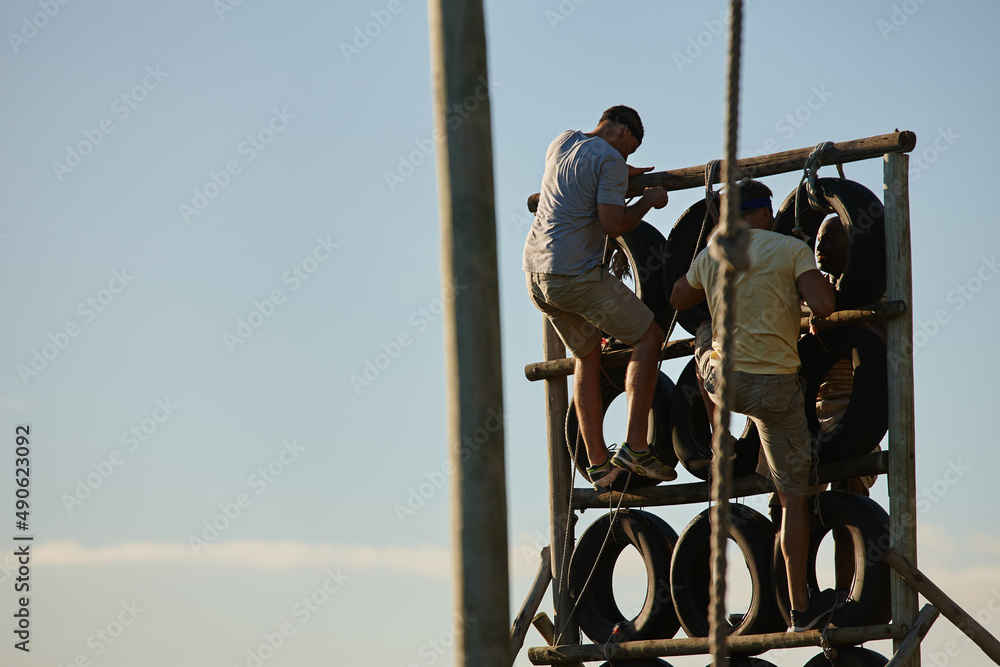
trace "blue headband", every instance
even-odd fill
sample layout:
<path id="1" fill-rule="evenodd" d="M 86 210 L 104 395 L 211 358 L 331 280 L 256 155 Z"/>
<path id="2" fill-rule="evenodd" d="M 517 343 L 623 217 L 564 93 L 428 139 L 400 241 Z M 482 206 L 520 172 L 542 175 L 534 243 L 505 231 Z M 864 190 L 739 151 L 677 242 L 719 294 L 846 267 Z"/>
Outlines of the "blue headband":
<path id="1" fill-rule="evenodd" d="M 744 201 L 740 205 L 740 210 L 743 211 L 756 208 L 765 208 L 770 209 L 772 208 L 771 199 L 770 197 L 763 197 Z"/>

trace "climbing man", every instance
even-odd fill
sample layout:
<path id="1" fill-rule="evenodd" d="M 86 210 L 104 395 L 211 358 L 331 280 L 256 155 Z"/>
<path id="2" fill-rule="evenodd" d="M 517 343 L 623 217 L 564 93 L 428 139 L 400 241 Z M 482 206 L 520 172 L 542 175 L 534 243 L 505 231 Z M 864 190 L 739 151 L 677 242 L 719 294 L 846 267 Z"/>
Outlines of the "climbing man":
<path id="1" fill-rule="evenodd" d="M 792 631 L 810 630 L 825 619 L 837 604 L 837 595 L 832 589 L 810 596 L 806 578 L 809 524 L 806 497 L 815 481 L 815 460 L 804 410 L 803 390 L 797 373 L 800 363 L 797 350 L 800 322 L 799 293 L 816 316 L 827 317 L 834 309 L 834 289 L 819 270 L 812 250 L 801 240 L 773 232 L 772 193 L 766 185 L 750 179 L 737 183 L 741 222 L 749 227 L 748 252 L 751 267 L 736 276 L 730 410 L 749 416 L 759 429 L 763 454 L 757 471 L 773 480 L 784 512 L 779 533 L 792 609 Z M 671 305 L 680 312 L 707 299 L 711 314 L 717 313 L 721 295 L 717 291 L 718 265 L 706 248 L 697 256 L 689 271 L 672 286 Z M 701 325 L 697 331 L 695 357 L 700 380 L 714 405 L 722 404 L 718 389 L 722 322 L 718 317 Z"/>
<path id="2" fill-rule="evenodd" d="M 651 208 L 663 208 L 668 202 L 667 192 L 661 187 L 646 188 L 638 202 L 625 207 L 628 178 L 653 169 L 627 166 L 626 159 L 640 146 L 645 131 L 636 110 L 620 104 L 605 111 L 595 129 L 588 133 L 571 130 L 563 132 L 548 147 L 536 216 L 524 245 L 523 262 L 530 299 L 545 314 L 576 360 L 573 390 L 575 407 L 589 461 L 588 476 L 598 491 L 610 485 L 622 469 L 665 482 L 676 478 L 676 471 L 658 460 L 647 443 L 648 415 L 653 399 L 664 332 L 653 320 L 653 312 L 603 264 L 606 237 L 616 238 L 634 228 Z M 625 378 L 628 409 L 626 441 L 612 453 L 604 441 L 601 384 L 602 332 L 633 347 Z"/>

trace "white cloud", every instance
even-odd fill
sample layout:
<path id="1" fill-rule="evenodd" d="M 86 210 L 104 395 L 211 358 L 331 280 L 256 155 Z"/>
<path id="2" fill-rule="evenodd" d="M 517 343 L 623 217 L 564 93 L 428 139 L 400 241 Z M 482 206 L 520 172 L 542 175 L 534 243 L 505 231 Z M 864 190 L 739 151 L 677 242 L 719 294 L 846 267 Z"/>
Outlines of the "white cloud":
<path id="1" fill-rule="evenodd" d="M 413 546 L 385 545 L 358 545 L 285 541 L 220 541 L 200 550 L 197 556 L 186 542 L 133 542 L 94 547 L 84 546 L 74 541 L 51 542 L 37 545 L 33 552 L 35 563 L 58 566 L 80 566 L 118 564 L 178 564 L 277 569 L 320 566 L 327 567 L 339 566 L 353 570 L 376 570 L 389 573 L 410 574 L 430 578 L 449 578 L 451 570 L 451 553 L 446 546 L 429 544 Z"/>

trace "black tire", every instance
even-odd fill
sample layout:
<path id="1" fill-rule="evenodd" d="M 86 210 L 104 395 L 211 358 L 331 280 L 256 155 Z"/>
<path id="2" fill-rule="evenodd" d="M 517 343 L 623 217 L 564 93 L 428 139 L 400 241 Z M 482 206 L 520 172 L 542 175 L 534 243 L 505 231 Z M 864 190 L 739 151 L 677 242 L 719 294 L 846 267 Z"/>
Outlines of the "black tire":
<path id="1" fill-rule="evenodd" d="M 673 309 L 669 303 L 669 292 L 665 291 L 664 282 L 662 278 L 666 240 L 657 228 L 644 221 L 640 221 L 632 230 L 609 242 L 608 250 L 612 252 L 621 251 L 627 261 L 629 271 L 635 286 L 636 295 L 654 312 L 654 320 L 666 333 L 673 317 Z M 614 267 L 610 257 L 605 258 Z M 620 271 L 614 271 L 621 278 Z"/>
<path id="2" fill-rule="evenodd" d="M 621 624 L 615 641 L 672 638 L 680 628 L 670 596 L 669 568 L 672 554 L 678 535 L 668 524 L 656 515 L 640 510 L 624 509 L 617 513 L 610 536 L 608 530 L 614 513 L 605 514 L 587 528 L 576 544 L 570 563 L 568 575 L 570 596 L 578 606 L 575 617 L 582 631 L 595 643 L 609 642 L 616 625 Z M 613 589 L 613 573 L 618 557 L 627 545 L 631 545 L 639 551 L 647 572 L 647 590 L 643 607 L 633 619 L 625 619 L 616 602 Z M 590 583 L 583 589 L 589 575 Z"/>
<path id="3" fill-rule="evenodd" d="M 884 208 L 877 196 L 864 186 L 854 181 L 836 178 L 821 178 L 816 180 L 821 201 L 827 205 L 827 211 L 815 211 L 809 206 L 805 191 L 805 184 L 801 184 L 800 205 L 800 223 L 809 247 L 815 248 L 815 238 L 820 225 L 829 214 L 837 214 L 845 225 L 851 243 L 847 265 L 835 286 L 837 310 L 877 304 L 886 290 L 886 265 Z M 795 190 L 781 204 L 775 219 L 774 231 L 791 236 L 795 225 Z"/>
<path id="4" fill-rule="evenodd" d="M 878 653 L 861 647 L 840 647 L 835 649 L 837 656 L 831 660 L 827 659 L 823 653 L 819 653 L 807 662 L 805 667 L 883 667 L 888 663 L 888 659 Z"/>
<path id="5" fill-rule="evenodd" d="M 715 227 L 711 220 L 703 235 L 701 233 L 707 207 L 704 198 L 691 206 L 681 215 L 668 235 L 665 247 L 665 260 L 662 275 L 665 294 L 670 294 L 676 281 L 686 274 L 698 252 L 705 247 Z M 707 300 L 693 307 L 677 313 L 677 323 L 693 336 L 701 322 L 711 319 Z M 703 236 L 699 244 L 699 235 Z"/>
<path id="6" fill-rule="evenodd" d="M 886 434 L 888 426 L 887 348 L 885 342 L 876 334 L 865 327 L 846 326 L 820 332 L 818 336 L 808 334 L 799 339 L 798 350 L 801 363 L 800 375 L 805 381 L 805 409 L 808 424 L 822 464 L 871 453 Z M 853 363 L 854 378 L 851 396 L 846 410 L 835 427 L 828 434 L 822 431 L 817 415 L 816 398 L 820 385 L 834 364 L 842 358 Z"/>
<path id="7" fill-rule="evenodd" d="M 654 453 L 664 464 L 675 467 L 677 463 L 671 436 L 671 406 L 674 390 L 674 383 L 660 371 L 655 389 L 651 411 L 651 424 L 652 436 L 649 443 Z M 567 412 L 566 427 L 566 442 L 577 469 L 584 478 L 590 481 L 586 471 L 589 464 L 587 452 L 580 430 L 575 405 L 571 403 Z M 601 386 L 602 404 L 602 415 L 606 413 L 612 402 L 620 395 L 624 393 L 626 368 L 604 369 Z M 622 491 L 628 479 L 628 489 L 647 488 L 659 484 L 659 481 L 638 475 L 620 474 L 609 488 Z"/>
<path id="8" fill-rule="evenodd" d="M 845 528 L 853 539 L 855 558 L 855 576 L 850 593 L 851 600 L 833 615 L 832 623 L 838 627 L 847 627 L 884 624 L 891 620 L 890 569 L 882 558 L 889 544 L 889 516 L 880 505 L 868 497 L 836 491 L 825 491 L 809 499 L 810 512 L 809 547 L 806 572 L 808 587 L 819 589 L 816 571 L 817 554 L 823 538 L 834 528 Z M 789 598 L 784 560 L 776 541 L 774 551 L 773 569 L 777 604 L 786 623 L 791 626 Z"/>
<path id="9" fill-rule="evenodd" d="M 601 667 L 671 667 L 671 664 L 659 658 L 640 658 L 642 659 L 620 660 L 616 659 L 613 663 L 609 662 L 602 663 Z"/>
<path id="10" fill-rule="evenodd" d="M 772 663 L 759 658 L 742 655 L 727 657 L 725 664 L 731 667 L 777 667 Z M 711 664 L 706 667 L 713 667 Z"/>
<path id="11" fill-rule="evenodd" d="M 693 475 L 706 481 L 710 476 L 712 459 L 711 427 L 707 411 L 698 388 L 695 362 L 693 358 L 681 373 L 674 388 L 671 414 L 672 442 L 676 459 Z M 744 431 L 733 447 L 737 458 L 733 468 L 734 477 L 755 473 L 760 449 L 760 437 L 755 423 L 748 419 Z"/>
<path id="12" fill-rule="evenodd" d="M 743 505 L 731 503 L 732 515 L 730 537 L 740 548 L 746 561 L 752 584 L 752 597 L 749 609 L 730 629 L 731 635 L 746 635 L 784 631 L 786 627 L 774 599 L 771 578 L 772 549 L 775 542 L 775 529 L 770 520 L 754 510 Z M 674 549 L 670 573 L 672 592 L 678 619 L 689 637 L 703 637 L 709 634 L 708 608 L 710 601 L 710 509 L 702 512 L 685 527 Z"/>

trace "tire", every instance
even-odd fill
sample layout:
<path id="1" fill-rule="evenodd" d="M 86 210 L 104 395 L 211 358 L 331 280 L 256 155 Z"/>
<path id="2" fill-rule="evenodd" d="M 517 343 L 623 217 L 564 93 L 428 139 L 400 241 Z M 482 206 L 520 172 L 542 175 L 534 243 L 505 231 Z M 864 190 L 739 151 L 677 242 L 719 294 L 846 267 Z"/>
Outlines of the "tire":
<path id="1" fill-rule="evenodd" d="M 808 204 L 804 183 L 800 187 L 800 222 L 807 244 L 814 249 L 816 235 L 823 220 L 831 213 L 836 214 L 845 225 L 850 243 L 848 262 L 835 287 L 837 310 L 877 304 L 886 290 L 886 264 L 884 208 L 877 196 L 864 186 L 854 181 L 836 178 L 821 178 L 816 180 L 821 202 L 827 205 L 828 211 L 815 211 Z M 775 218 L 774 231 L 788 235 L 792 235 L 795 225 L 795 190 L 782 203 Z"/>
<path id="2" fill-rule="evenodd" d="M 759 658 L 742 655 L 735 655 L 728 658 L 727 659 L 725 664 L 731 667 L 777 667 L 772 663 Z M 706 667 L 713 667 L 713 665 L 709 665 Z"/>
<path id="3" fill-rule="evenodd" d="M 647 305 L 654 314 L 654 320 L 666 333 L 672 320 L 674 311 L 669 302 L 669 292 L 665 291 L 664 282 L 662 278 L 666 240 L 657 228 L 644 221 L 640 221 L 633 229 L 617 238 L 610 240 L 608 249 L 611 253 L 620 252 L 624 255 L 635 286 L 635 291 L 640 300 Z M 606 262 L 612 267 L 616 266 L 610 256 L 606 256 Z M 620 271 L 615 271 L 615 275 L 621 278 Z"/>
<path id="4" fill-rule="evenodd" d="M 653 403 L 651 409 L 651 424 L 652 436 L 649 443 L 654 453 L 664 464 L 676 467 L 677 461 L 671 437 L 671 406 L 674 389 L 674 383 L 664 373 L 660 372 L 654 392 Z M 584 478 L 590 481 L 586 471 L 590 463 L 580 430 L 575 408 L 575 404 L 571 403 L 567 412 L 566 427 L 566 442 L 577 469 Z M 612 402 L 624 392 L 626 368 L 604 369 L 601 386 L 602 404 L 602 415 L 606 413 Z M 659 481 L 638 475 L 620 474 L 611 485 L 611 489 L 621 491 L 628 480 L 628 489 L 647 488 L 659 484 Z"/>
<path id="5" fill-rule="evenodd" d="M 613 513 L 602 516 L 584 531 L 577 543 L 570 562 L 568 576 L 570 596 L 578 605 L 576 619 L 582 631 L 595 643 L 604 643 L 610 640 L 616 625 L 621 624 L 620 640 L 666 639 L 674 636 L 680 627 L 670 596 L 669 572 L 671 556 L 678 536 L 668 524 L 656 515 L 640 510 L 625 509 L 618 512 L 609 537 L 608 532 Z M 639 551 L 647 572 L 647 589 L 644 605 L 634 619 L 625 619 L 616 602 L 613 590 L 613 573 L 618 557 L 627 545 L 631 545 Z M 582 590 L 592 569 L 593 574 L 587 588 Z"/>
<path id="6" fill-rule="evenodd" d="M 819 588 L 816 572 L 817 553 L 822 539 L 833 528 L 847 529 L 854 543 L 855 561 L 855 576 L 850 593 L 851 600 L 833 615 L 832 623 L 838 627 L 847 627 L 884 624 L 891 620 L 890 568 L 881 558 L 889 544 L 889 516 L 880 505 L 868 497 L 835 491 L 825 491 L 809 499 L 810 511 L 809 547 L 806 572 L 808 585 L 815 590 Z M 777 603 L 786 622 L 791 626 L 789 597 L 783 556 L 775 541 L 773 568 Z"/>
<path id="7" fill-rule="evenodd" d="M 615 660 L 614 663 L 608 662 L 602 663 L 601 667 L 671 667 L 671 664 L 659 658 L 640 658 L 642 659 L 622 660 Z"/>
<path id="8" fill-rule="evenodd" d="M 751 575 L 752 593 L 750 608 L 730 630 L 731 635 L 746 635 L 784 631 L 786 627 L 773 596 L 771 573 L 772 548 L 775 542 L 775 529 L 770 520 L 754 510 L 743 505 L 731 503 L 732 518 L 730 537 L 740 547 Z M 672 594 L 678 619 L 689 637 L 703 637 L 709 634 L 710 572 L 710 542 L 711 534 L 709 509 L 702 512 L 685 527 L 674 549 L 670 572 Z"/>
<path id="9" fill-rule="evenodd" d="M 805 667 L 884 667 L 888 662 L 887 658 L 873 651 L 859 647 L 836 647 L 837 657 L 831 660 L 827 659 L 822 652 L 807 661 Z"/>
<path id="10" fill-rule="evenodd" d="M 694 204 L 681 215 L 667 237 L 664 254 L 665 260 L 662 275 L 665 294 L 670 294 L 676 281 L 686 274 L 698 252 L 705 247 L 716 225 L 711 225 L 705 232 L 699 244 L 698 242 L 707 209 L 706 201 L 702 199 Z M 701 322 L 711 319 L 707 300 L 693 307 L 677 313 L 677 323 L 693 336 Z"/>
<path id="11" fill-rule="evenodd" d="M 691 474 L 703 480 L 708 480 L 713 456 L 709 416 L 698 388 L 695 359 L 692 359 L 681 373 L 674 388 L 671 412 L 672 442 L 676 458 Z M 755 473 L 760 449 L 760 437 L 755 423 L 748 419 L 746 427 L 734 446 L 736 457 L 733 469 L 734 477 Z"/>
<path id="12" fill-rule="evenodd" d="M 808 334 L 799 339 L 798 350 L 801 363 L 800 376 L 806 381 L 805 404 L 806 415 L 813 441 L 819 451 L 819 462 L 824 463 L 862 455 L 873 451 L 885 435 L 888 428 L 888 401 L 887 350 L 885 342 L 871 330 L 857 326 L 846 326 L 820 332 L 819 336 Z M 841 359 L 850 360 L 854 368 L 854 381 L 848 406 L 835 427 L 828 433 L 823 433 L 817 416 L 816 397 L 821 383 L 834 364 Z"/>

